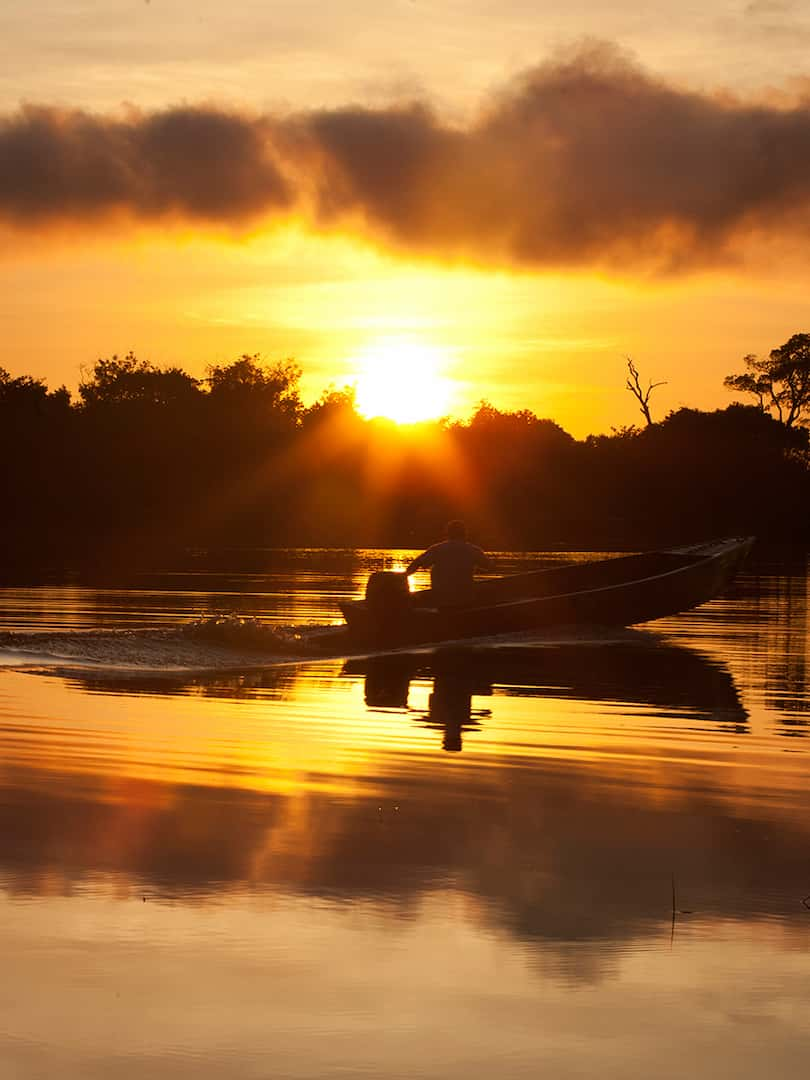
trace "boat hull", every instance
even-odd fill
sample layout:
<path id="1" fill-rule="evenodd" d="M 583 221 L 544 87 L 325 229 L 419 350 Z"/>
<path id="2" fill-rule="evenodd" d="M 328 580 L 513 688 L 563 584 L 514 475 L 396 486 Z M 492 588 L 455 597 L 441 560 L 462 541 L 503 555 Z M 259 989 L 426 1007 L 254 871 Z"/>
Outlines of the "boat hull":
<path id="1" fill-rule="evenodd" d="M 724 591 L 753 545 L 753 538 L 735 538 L 691 547 L 597 561 L 480 582 L 474 588 L 470 605 L 453 608 L 434 606 L 431 590 L 414 593 L 409 611 L 390 620 L 361 600 L 341 605 L 351 635 L 357 642 L 385 646 L 433 642 L 545 629 L 552 626 L 587 624 L 629 627 L 694 608 Z"/>

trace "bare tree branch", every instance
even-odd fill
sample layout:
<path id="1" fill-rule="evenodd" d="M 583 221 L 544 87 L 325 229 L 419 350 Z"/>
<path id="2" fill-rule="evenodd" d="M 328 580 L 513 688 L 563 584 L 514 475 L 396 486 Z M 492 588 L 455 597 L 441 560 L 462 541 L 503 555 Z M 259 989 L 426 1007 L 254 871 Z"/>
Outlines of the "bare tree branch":
<path id="1" fill-rule="evenodd" d="M 646 390 L 641 386 L 640 375 L 631 358 L 627 357 L 627 365 L 630 375 L 626 381 L 626 387 L 638 401 L 640 409 L 648 425 L 652 425 L 653 423 L 649 406 L 649 400 L 653 390 L 662 385 L 666 385 L 666 381 L 649 382 Z"/>

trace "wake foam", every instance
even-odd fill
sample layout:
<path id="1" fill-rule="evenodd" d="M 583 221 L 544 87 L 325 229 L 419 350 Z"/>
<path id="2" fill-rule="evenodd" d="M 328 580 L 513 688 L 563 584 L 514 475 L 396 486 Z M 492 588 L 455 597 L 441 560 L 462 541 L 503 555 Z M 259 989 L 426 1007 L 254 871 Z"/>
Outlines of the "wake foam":
<path id="1" fill-rule="evenodd" d="M 488 653 L 530 647 L 537 649 L 579 644 L 591 646 L 657 640 L 648 630 L 578 626 L 549 628 L 546 632 L 531 631 L 381 649 L 359 648 L 348 639 L 345 629 L 333 625 L 271 626 L 255 618 L 225 615 L 201 619 L 171 628 L 125 630 L 23 631 L 0 632 L 0 666 L 48 671 L 78 669 L 162 673 L 250 670 L 281 664 L 340 657 L 369 657 L 399 653 L 424 657 L 456 650 L 467 655 L 481 648 Z"/>
<path id="2" fill-rule="evenodd" d="M 334 630 L 328 627 L 271 627 L 255 619 L 228 616 L 219 616 L 165 629 L 11 632 L 0 633 L 0 663 L 4 666 L 84 666 L 131 670 L 169 671 L 230 669 L 268 666 L 269 664 L 311 659 L 324 653 L 316 648 L 318 640 Z"/>

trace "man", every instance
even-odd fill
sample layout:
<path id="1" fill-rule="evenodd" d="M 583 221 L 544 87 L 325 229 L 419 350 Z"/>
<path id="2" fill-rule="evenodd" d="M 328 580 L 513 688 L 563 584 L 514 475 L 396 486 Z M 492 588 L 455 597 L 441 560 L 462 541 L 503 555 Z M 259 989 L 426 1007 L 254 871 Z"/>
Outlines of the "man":
<path id="1" fill-rule="evenodd" d="M 413 560 L 405 570 L 406 578 L 420 568 L 431 568 L 431 582 L 438 606 L 461 606 L 468 602 L 474 578 L 474 572 L 477 567 L 491 569 L 493 564 L 481 548 L 467 541 L 465 524 L 460 521 L 450 521 L 446 527 L 446 539 L 432 546 Z"/>

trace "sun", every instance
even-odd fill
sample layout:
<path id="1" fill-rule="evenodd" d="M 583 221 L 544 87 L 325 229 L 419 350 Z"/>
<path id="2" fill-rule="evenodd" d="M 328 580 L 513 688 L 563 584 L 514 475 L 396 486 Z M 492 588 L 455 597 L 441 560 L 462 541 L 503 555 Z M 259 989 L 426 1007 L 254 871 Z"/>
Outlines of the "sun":
<path id="1" fill-rule="evenodd" d="M 402 424 L 415 423 L 440 417 L 446 415 L 455 397 L 456 386 L 452 380 L 442 374 L 449 361 L 449 355 L 438 347 L 419 340 L 388 337 L 374 341 L 356 360 L 356 392 L 355 403 L 358 412 L 368 419 L 383 417 Z"/>

